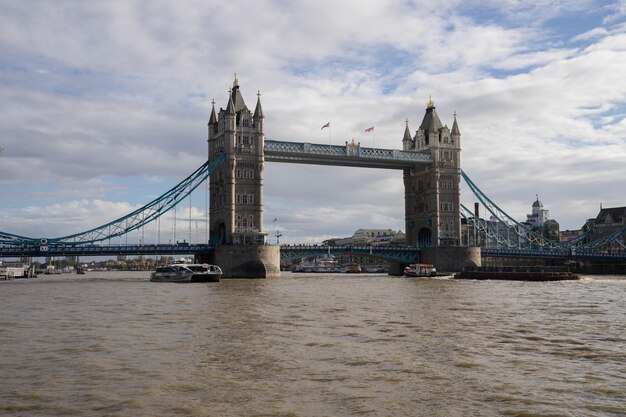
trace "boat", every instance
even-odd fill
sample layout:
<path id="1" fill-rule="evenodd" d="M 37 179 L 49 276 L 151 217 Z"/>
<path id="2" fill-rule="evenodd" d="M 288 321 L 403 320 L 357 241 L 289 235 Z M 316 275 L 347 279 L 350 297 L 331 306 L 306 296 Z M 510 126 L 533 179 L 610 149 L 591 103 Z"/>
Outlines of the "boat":
<path id="1" fill-rule="evenodd" d="M 405 277 L 432 277 L 437 275 L 436 268 L 431 264 L 411 264 L 405 268 L 404 273 Z"/>
<path id="2" fill-rule="evenodd" d="M 344 272 L 347 273 L 361 273 L 361 266 L 357 263 L 348 263 L 344 265 Z"/>
<path id="3" fill-rule="evenodd" d="M 369 273 L 388 273 L 389 271 L 389 266 L 387 265 L 381 264 L 379 265 L 366 265 L 362 267 L 362 272 Z"/>
<path id="4" fill-rule="evenodd" d="M 305 273 L 341 273 L 341 267 L 332 255 L 328 256 L 318 257 L 311 261 L 304 261 L 298 264 L 292 272 Z"/>
<path id="5" fill-rule="evenodd" d="M 174 282 L 178 283 L 197 282 L 219 282 L 222 271 L 218 266 L 207 264 L 169 264 L 171 265 L 158 266 L 155 271 L 151 275 L 150 281 L 155 282 Z"/>
<path id="6" fill-rule="evenodd" d="M 453 276 L 457 279 L 482 280 L 499 280 L 522 281 L 551 281 L 578 280 L 579 276 L 561 267 L 481 267 L 483 268 L 467 269 Z"/>

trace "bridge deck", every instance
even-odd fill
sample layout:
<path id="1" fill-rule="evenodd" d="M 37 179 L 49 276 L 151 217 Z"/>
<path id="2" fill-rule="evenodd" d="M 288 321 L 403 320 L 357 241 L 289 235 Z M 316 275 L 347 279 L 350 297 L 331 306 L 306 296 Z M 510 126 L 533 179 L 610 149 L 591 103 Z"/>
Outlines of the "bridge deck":
<path id="1" fill-rule="evenodd" d="M 387 149 L 362 147 L 357 143 L 350 143 L 346 142 L 346 146 L 266 140 L 264 150 L 266 161 L 322 165 L 393 169 L 405 169 L 420 165 L 432 163 L 432 159 L 429 151 L 407 151 Z"/>

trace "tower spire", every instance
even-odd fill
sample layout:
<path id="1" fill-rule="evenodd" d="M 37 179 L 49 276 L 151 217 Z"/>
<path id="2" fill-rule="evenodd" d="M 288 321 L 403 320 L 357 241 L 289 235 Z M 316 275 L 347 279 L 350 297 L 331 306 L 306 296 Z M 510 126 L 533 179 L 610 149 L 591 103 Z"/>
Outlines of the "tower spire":
<path id="1" fill-rule="evenodd" d="M 212 103 L 212 108 L 210 117 L 209 121 L 209 125 L 213 125 L 217 124 L 217 119 L 215 111 L 215 101 L 213 98 Z"/>
<path id="2" fill-rule="evenodd" d="M 264 117 L 260 100 L 260 95 L 261 97 L 260 89 L 257 93 L 257 97 L 258 97 L 256 106 L 253 117 L 256 118 L 262 118 Z"/>
<path id="3" fill-rule="evenodd" d="M 451 134 L 460 136 L 461 134 L 459 129 L 458 126 L 456 117 L 457 115 L 456 110 L 454 113 L 454 118 L 453 125 L 451 130 Z"/>
<path id="4" fill-rule="evenodd" d="M 229 100 L 226 109 L 226 114 L 235 114 L 235 108 L 232 97 L 232 93 L 231 95 L 232 90 L 230 90 L 229 93 Z"/>
<path id="5" fill-rule="evenodd" d="M 435 107 L 434 102 L 434 101 L 429 93 L 429 99 L 427 103 L 427 109 L 433 108 Z"/>

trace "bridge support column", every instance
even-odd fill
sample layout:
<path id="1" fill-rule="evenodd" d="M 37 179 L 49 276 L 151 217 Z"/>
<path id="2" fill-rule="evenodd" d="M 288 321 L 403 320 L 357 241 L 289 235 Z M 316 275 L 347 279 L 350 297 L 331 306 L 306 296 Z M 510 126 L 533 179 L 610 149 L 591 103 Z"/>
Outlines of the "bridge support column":
<path id="1" fill-rule="evenodd" d="M 216 247 L 213 253 L 195 256 L 198 262 L 205 262 L 218 265 L 222 269 L 224 278 L 280 278 L 280 247 L 276 245 L 263 245 L 251 244 L 249 245 L 221 245 Z"/>
<path id="2" fill-rule="evenodd" d="M 422 262 L 435 265 L 438 272 L 457 272 L 467 267 L 477 267 L 481 266 L 481 247 L 442 246 L 439 247 L 427 248 L 422 249 L 421 256 Z"/>
<path id="3" fill-rule="evenodd" d="M 389 264 L 389 269 L 388 274 L 394 276 L 403 276 L 405 267 L 409 264 L 394 261 L 390 261 Z"/>

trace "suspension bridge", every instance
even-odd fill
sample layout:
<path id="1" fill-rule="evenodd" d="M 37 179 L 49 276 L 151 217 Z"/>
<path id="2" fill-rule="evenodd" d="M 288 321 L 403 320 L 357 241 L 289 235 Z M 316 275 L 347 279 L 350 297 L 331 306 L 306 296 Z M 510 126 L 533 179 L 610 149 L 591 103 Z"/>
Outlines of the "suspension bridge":
<path id="1" fill-rule="evenodd" d="M 266 245 L 267 233 L 263 233 L 263 204 L 262 174 L 264 162 L 325 165 L 401 170 L 405 187 L 405 216 L 407 245 L 400 247 L 327 247 L 286 244 L 280 248 L 280 259 L 285 260 L 314 256 L 327 252 L 365 254 L 401 264 L 422 261 L 425 255 L 465 262 L 448 265 L 452 269 L 476 261 L 475 256 L 461 248 L 481 245 L 483 255 L 510 257 L 532 257 L 626 261 L 626 247 L 624 243 L 625 227 L 601 236 L 595 236 L 593 229 L 565 242 L 549 239 L 510 216 L 490 199 L 460 167 L 461 136 L 455 115 L 452 130 L 442 124 L 431 99 L 418 130 L 412 135 L 407 122 L 401 150 L 363 147 L 354 141 L 339 145 L 266 140 L 264 134 L 264 118 L 259 95 L 254 113 L 248 110 L 235 79 L 226 108 L 216 112 L 214 103 L 208 126 L 208 160 L 186 178 L 154 200 L 120 218 L 88 230 L 58 237 L 46 236 L 29 237 L 0 230 L 0 257 L 99 256 L 126 255 L 192 254 L 204 260 L 221 259 L 224 264 L 241 263 L 224 269 L 233 271 L 231 276 L 270 276 L 263 264 L 278 263 L 278 253 L 257 256 Z M 176 219 L 176 212 L 197 188 L 210 194 L 210 208 L 205 210 L 206 236 L 201 243 L 160 241 L 161 218 L 169 212 Z M 463 181 L 489 215 L 489 220 L 483 219 L 460 202 L 460 181 Z M 157 234 L 153 243 L 141 238 L 134 244 L 128 244 L 129 236 L 150 235 L 154 230 Z M 441 247 L 439 254 L 431 254 Z"/>
<path id="2" fill-rule="evenodd" d="M 0 257 L 88 256 L 193 254 L 211 252 L 216 246 L 206 243 L 140 243 L 134 244 L 114 243 L 115 239 L 140 231 L 179 205 L 183 204 L 191 193 L 206 182 L 208 178 L 225 160 L 225 153 L 211 163 L 206 162 L 186 178 L 156 199 L 124 216 L 95 228 L 61 237 L 27 237 L 0 231 Z M 549 257 L 583 259 L 626 259 L 626 247 L 623 240 L 626 227 L 599 239 L 591 240 L 592 232 L 588 231 L 573 239 L 566 241 L 553 241 L 535 232 L 509 215 L 491 200 L 469 177 L 466 173 L 462 172 L 463 179 L 476 198 L 490 215 L 490 221 L 479 217 L 461 203 L 461 216 L 470 233 L 475 233 L 482 242 L 489 242 L 488 246 L 482 248 L 482 253 L 494 256 Z M 371 148 L 362 148 L 356 153 L 348 144 L 344 146 L 276 141 L 267 140 L 265 144 L 265 155 L 267 161 L 332 164 L 341 160 L 342 165 L 396 169 L 405 169 L 413 164 L 430 163 L 430 157 L 427 153 Z M 281 259 L 290 260 L 321 255 L 329 251 L 335 254 L 350 253 L 371 255 L 382 259 L 405 262 L 419 262 L 419 251 L 428 245 L 421 244 L 413 246 L 390 247 L 386 246 L 355 246 L 282 245 L 281 250 Z"/>

